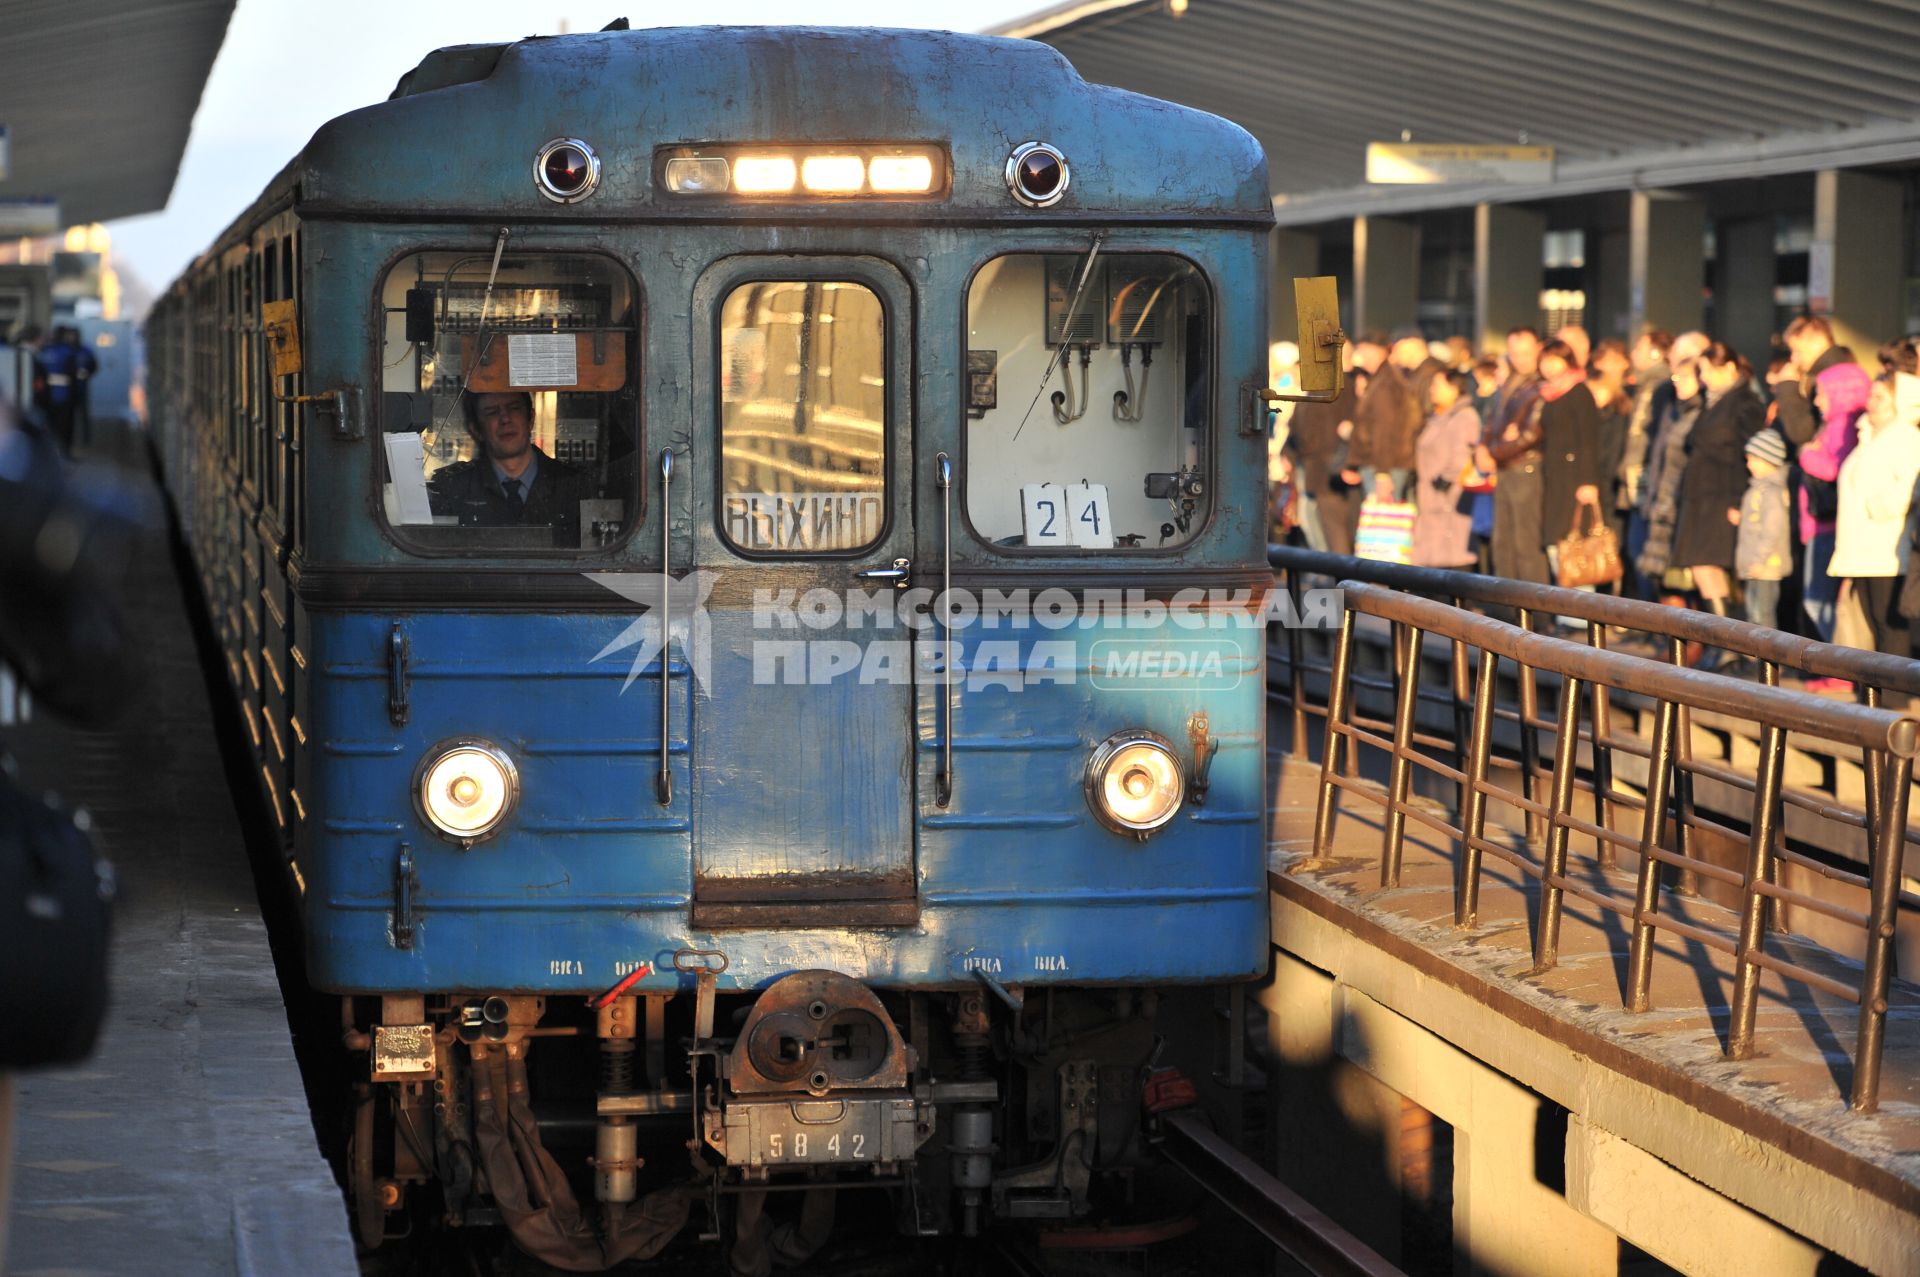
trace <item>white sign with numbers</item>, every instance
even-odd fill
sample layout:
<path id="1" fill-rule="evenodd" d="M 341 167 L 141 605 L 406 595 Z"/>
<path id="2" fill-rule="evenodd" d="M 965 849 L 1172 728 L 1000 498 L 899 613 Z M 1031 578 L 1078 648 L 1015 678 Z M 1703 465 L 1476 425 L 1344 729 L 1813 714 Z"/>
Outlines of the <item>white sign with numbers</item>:
<path id="1" fill-rule="evenodd" d="M 1082 548 L 1113 548 L 1115 543 L 1107 490 L 1104 484 L 1083 484 L 1068 485 L 1065 490 L 1068 511 L 1072 524 L 1070 534 L 1073 545 Z"/>
<path id="2" fill-rule="evenodd" d="M 1021 498 L 1025 545 L 1032 547 L 1068 547 L 1074 544 L 1065 488 L 1057 483 L 1025 484 L 1021 489 Z"/>
<path id="3" fill-rule="evenodd" d="M 1021 498 L 1025 543 L 1029 547 L 1113 548 L 1115 543 L 1107 489 L 1103 484 L 1061 484 L 1043 483 L 1022 485 Z"/>

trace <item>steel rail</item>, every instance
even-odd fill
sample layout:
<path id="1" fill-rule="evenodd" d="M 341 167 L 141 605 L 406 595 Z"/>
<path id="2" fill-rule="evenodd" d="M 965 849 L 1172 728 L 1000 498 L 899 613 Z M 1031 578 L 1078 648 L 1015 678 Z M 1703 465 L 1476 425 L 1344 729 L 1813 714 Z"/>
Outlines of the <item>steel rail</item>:
<path id="1" fill-rule="evenodd" d="M 1211 1129 L 1195 1110 L 1181 1110 L 1161 1116 L 1164 1137 L 1160 1147 L 1171 1162 L 1240 1216 L 1313 1277 L 1402 1277 L 1406 1275 Z"/>
<path id="2" fill-rule="evenodd" d="M 1643 1013 L 1650 1005 L 1652 940 L 1658 931 L 1686 936 L 1734 958 L 1726 1058 L 1740 1060 L 1754 1054 L 1761 973 L 1770 971 L 1860 1006 L 1851 1106 L 1858 1112 L 1876 1108 L 1899 897 L 1899 874 L 1914 754 L 1920 750 L 1920 718 L 1867 705 L 1841 703 L 1692 670 L 1546 634 L 1414 594 L 1351 579 L 1341 581 L 1342 610 L 1330 677 L 1312 854 L 1290 871 L 1321 869 L 1331 854 L 1341 797 L 1350 794 L 1380 807 L 1380 886 L 1399 887 L 1408 822 L 1441 835 L 1458 848 L 1454 880 L 1455 922 L 1474 926 L 1483 853 L 1508 863 L 1540 883 L 1530 977 L 1556 967 L 1564 901 L 1569 896 L 1620 916 L 1632 925 L 1626 1010 Z M 1863 913 L 1789 889 L 1777 880 L 1785 849 L 1783 774 L 1788 731 L 1853 745 L 1878 764 L 1868 768 L 1869 813 L 1876 826 L 1868 868 L 1869 907 Z M 1740 870 L 1697 862 L 1687 846 L 1690 828 L 1713 828 L 1682 799 L 1669 808 L 1669 784 L 1678 793 L 1690 781 L 1683 735 L 1688 711 L 1711 709 L 1763 728 L 1760 764 L 1752 786 L 1745 859 Z M 1537 670 L 1557 676 L 1547 794 L 1530 782 L 1519 795 L 1504 793 L 1487 780 L 1498 670 L 1502 657 L 1520 667 L 1523 700 Z M 1638 837 L 1611 828 L 1605 706 L 1616 688 L 1652 697 L 1658 708 Z M 1480 651 L 1470 724 L 1450 746 L 1453 764 L 1422 752 L 1412 726 L 1426 635 L 1447 640 L 1456 672 L 1465 670 L 1471 648 Z M 1765 951 L 1778 903 L 1796 904 L 1865 931 L 1866 959 L 1859 986 Z M 1359 614 L 1384 620 L 1394 628 L 1394 720 L 1389 738 L 1355 714 L 1353 656 Z M 1674 863 L 1738 889 L 1737 926 L 1724 935 L 1661 914 L 1657 866 Z M 1570 836 L 1594 839 L 1593 859 L 1603 872 L 1616 868 L 1615 848 L 1630 847 L 1640 862 L 1631 893 L 1581 881 L 1572 873 Z M 1485 836 L 1488 798 L 1524 812 L 1538 858 Z M 1415 767 L 1459 787 L 1457 825 L 1410 803 Z M 1594 744 L 1593 820 L 1574 815 L 1579 747 Z M 1353 775 L 1355 754 L 1362 743 L 1386 753 L 1389 777 L 1379 793 Z M 1528 743 L 1523 778 L 1540 773 L 1538 741 Z M 1669 813 L 1674 821 L 1678 855 L 1662 844 Z M 1522 707 L 1521 725 L 1540 716 L 1537 702 Z M 1456 674 L 1452 694 L 1461 703 L 1469 690 Z M 1590 730 L 1582 731 L 1582 708 L 1589 702 Z"/>
<path id="3" fill-rule="evenodd" d="M 1814 676 L 1835 678 L 1911 695 L 1920 695 L 1920 661 L 1824 643 L 1728 617 L 1634 599 L 1452 570 L 1396 565 L 1289 546 L 1269 545 L 1269 566 L 1288 571 L 1363 581 L 1425 596 L 1449 598 L 1549 615 L 1561 615 L 1723 649 L 1759 661 L 1789 667 Z"/>

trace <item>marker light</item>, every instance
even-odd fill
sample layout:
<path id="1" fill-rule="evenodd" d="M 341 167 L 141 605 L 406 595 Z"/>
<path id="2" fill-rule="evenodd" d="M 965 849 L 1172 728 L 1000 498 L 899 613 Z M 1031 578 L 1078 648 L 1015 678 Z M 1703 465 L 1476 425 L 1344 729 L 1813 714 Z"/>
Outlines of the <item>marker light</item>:
<path id="1" fill-rule="evenodd" d="M 904 155 L 900 156 L 876 156 L 868 164 L 868 178 L 872 191 L 886 193 L 924 193 L 933 187 L 934 169 L 931 157 L 924 155 Z"/>
<path id="2" fill-rule="evenodd" d="M 725 157 L 712 156 L 708 157 L 674 157 L 666 161 L 664 172 L 665 183 L 670 191 L 681 194 L 699 194 L 724 193 L 729 188 L 729 163 Z"/>
<path id="3" fill-rule="evenodd" d="M 1169 741 L 1146 729 L 1129 729 L 1107 739 L 1095 751 L 1089 761 L 1085 783 L 1088 805 L 1104 825 L 1116 832 L 1142 838 L 1170 822 L 1184 800 L 1184 773 Z"/>
<path id="4" fill-rule="evenodd" d="M 794 190 L 797 178 L 797 166 L 790 156 L 756 156 L 742 155 L 733 160 L 733 185 L 735 190 L 744 193 L 787 193 Z"/>
<path id="5" fill-rule="evenodd" d="M 1007 161 L 1005 178 L 1010 191 L 1017 200 L 1032 207 L 1050 207 L 1065 195 L 1070 179 L 1066 158 L 1058 149 L 1044 142 L 1028 141 L 1015 148 Z"/>
<path id="6" fill-rule="evenodd" d="M 545 144 L 535 155 L 534 172 L 537 188 L 544 197 L 557 203 L 573 203 L 586 198 L 596 189 L 600 175 L 600 161 L 591 148 L 581 140 L 569 138 L 557 138 Z"/>
<path id="7" fill-rule="evenodd" d="M 509 814 L 518 796 L 518 776 L 510 758 L 496 746 L 480 739 L 449 741 L 430 753 L 423 761 L 416 784 L 416 800 L 422 816 L 444 836 L 467 846 L 492 834 Z"/>
<path id="8" fill-rule="evenodd" d="M 811 155 L 804 158 L 801 167 L 801 182 L 810 192 L 853 193 L 862 189 L 865 179 L 865 166 L 860 156 L 853 155 Z"/>

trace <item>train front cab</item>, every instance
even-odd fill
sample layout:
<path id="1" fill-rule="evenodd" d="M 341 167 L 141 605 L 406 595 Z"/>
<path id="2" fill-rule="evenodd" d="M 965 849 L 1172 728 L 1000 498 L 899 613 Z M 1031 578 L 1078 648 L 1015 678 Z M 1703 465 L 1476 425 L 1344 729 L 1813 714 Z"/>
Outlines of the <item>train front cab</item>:
<path id="1" fill-rule="evenodd" d="M 313 982 L 348 993 L 353 1035 L 391 1099 L 362 1114 L 382 1163 L 359 1171 L 363 1236 L 377 1241 L 408 1184 L 445 1173 L 386 1130 L 457 1123 L 490 1054 L 548 1056 L 547 1080 L 591 1070 L 593 1037 L 611 1078 L 595 1098 L 601 1194 L 618 1206 L 650 1178 L 610 1167 L 669 1165 L 694 1120 L 719 1184 L 910 1182 L 919 1228 L 973 1230 L 986 1216 L 1073 1217 L 1141 1155 L 1133 1122 L 1159 987 L 1249 977 L 1263 960 L 1261 594 L 1262 438 L 1238 427 L 1234 305 L 1216 279 L 1256 277 L 1257 248 L 1225 235 L 994 236 L 937 261 L 839 230 L 806 255 L 739 254 L 708 261 L 691 282 L 649 277 L 648 260 L 526 244 L 494 266 L 486 247 L 351 253 L 379 260 L 381 417 L 359 462 L 370 525 L 426 565 L 349 578 L 308 570 L 305 626 L 315 663 L 317 833 L 304 854 Z M 410 513 L 395 466 L 443 471 L 479 456 L 461 397 L 512 380 L 513 326 L 561 329 L 576 380 L 529 390 L 541 464 L 587 475 L 578 517 L 538 528 L 465 523 L 432 504 L 450 485 L 422 473 Z M 489 284 L 509 367 L 493 371 L 477 307 Z M 394 596 L 385 609 L 347 605 L 374 588 Z M 684 319 L 659 305 L 678 288 L 692 297 Z M 484 790 L 480 826 L 457 800 Z M 605 1009 L 584 1001 L 622 984 Z"/>

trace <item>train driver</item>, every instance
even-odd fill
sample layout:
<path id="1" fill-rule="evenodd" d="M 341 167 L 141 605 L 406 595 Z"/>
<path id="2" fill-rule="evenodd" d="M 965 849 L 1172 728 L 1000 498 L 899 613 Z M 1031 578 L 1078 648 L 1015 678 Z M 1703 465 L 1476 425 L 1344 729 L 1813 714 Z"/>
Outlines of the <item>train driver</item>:
<path id="1" fill-rule="evenodd" d="M 578 541 L 580 500 L 589 495 L 586 476 L 575 467 L 546 455 L 533 443 L 533 398 L 528 391 L 462 393 L 462 410 L 468 430 L 480 450 L 476 458 L 443 466 L 428 482 L 431 507 L 435 515 L 457 515 L 462 526 L 549 526 L 555 528 L 557 544 L 570 545 Z"/>

